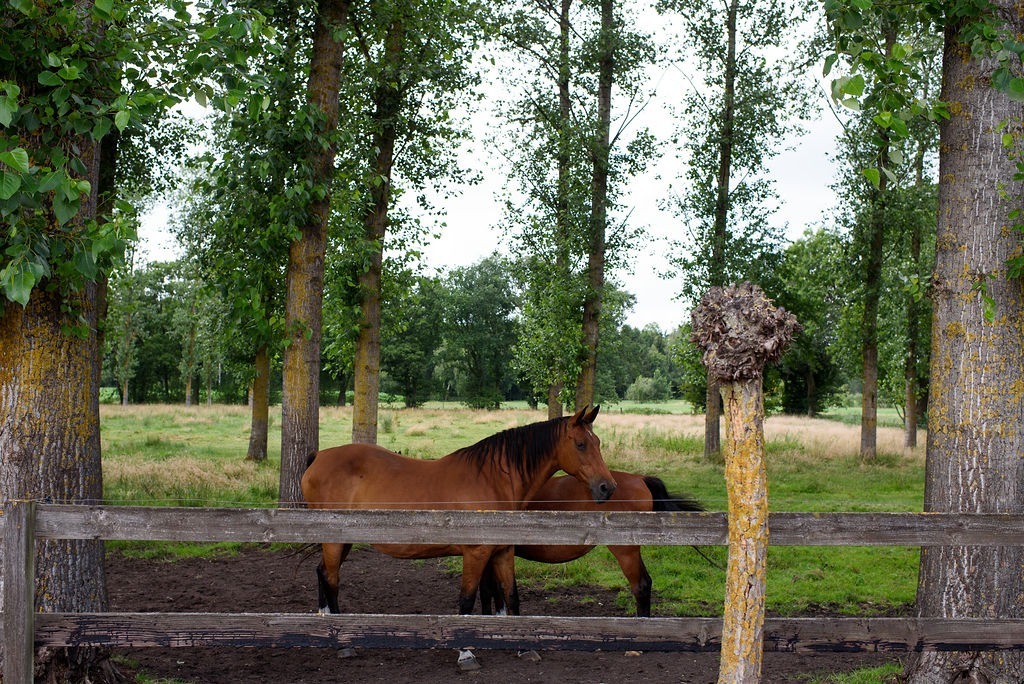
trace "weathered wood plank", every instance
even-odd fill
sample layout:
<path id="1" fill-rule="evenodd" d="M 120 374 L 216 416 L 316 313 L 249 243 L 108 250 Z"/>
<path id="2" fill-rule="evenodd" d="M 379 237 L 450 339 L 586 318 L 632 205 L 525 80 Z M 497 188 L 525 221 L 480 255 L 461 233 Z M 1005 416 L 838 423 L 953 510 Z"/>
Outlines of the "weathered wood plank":
<path id="1" fill-rule="evenodd" d="M 300 615 L 296 614 L 122 613 L 114 614 L 38 614 L 35 646 L 184 647 L 267 647 L 462 648 L 590 650 L 718 651 L 721 644 L 721 618 L 580 618 L 529 616 L 514 617 L 435 615 Z M 894 618 L 769 618 L 765 623 L 764 650 L 794 652 L 857 651 L 902 652 L 929 649 L 990 650 L 1024 650 L 1024 620 L 961 620 Z"/>
<path id="2" fill-rule="evenodd" d="M 2 555 L 3 589 L 2 623 L 3 627 L 3 682 L 31 682 L 33 674 L 33 659 L 35 552 L 35 543 L 32 534 L 34 523 L 35 504 L 31 502 L 11 501 L 4 506 L 2 518 L 4 518 Z"/>
<path id="3" fill-rule="evenodd" d="M 491 544 L 522 543 L 573 544 L 720 545 L 726 544 L 727 524 L 725 513 L 657 513 L 537 511 L 523 512 L 365 510 L 361 511 L 314 511 L 298 509 L 270 509 L 115 507 L 39 505 L 35 532 L 41 537 L 189 541 L 290 542 L 414 543 L 423 541 Z M 769 518 L 771 545 L 1024 545 L 1024 515 L 984 514 L 861 513 L 772 513 Z"/>

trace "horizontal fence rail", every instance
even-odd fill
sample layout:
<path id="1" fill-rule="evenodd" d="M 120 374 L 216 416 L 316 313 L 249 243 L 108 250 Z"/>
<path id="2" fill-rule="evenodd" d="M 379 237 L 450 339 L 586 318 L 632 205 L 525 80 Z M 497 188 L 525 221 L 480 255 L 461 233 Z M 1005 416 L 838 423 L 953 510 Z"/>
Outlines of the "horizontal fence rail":
<path id="1" fill-rule="evenodd" d="M 129 540 L 271 542 L 422 543 L 525 544 L 725 545 L 727 541 L 727 515 L 722 512 L 649 512 L 376 510 L 324 510 L 75 506 L 39 504 L 34 533 L 42 538 Z M 1024 515 L 937 513 L 801 513 L 782 512 L 769 514 L 770 544 L 790 546 L 990 546 L 1024 544 Z"/>
<path id="2" fill-rule="evenodd" d="M 721 618 L 566 618 L 529 616 L 218 614 L 192 613 L 34 613 L 32 575 L 35 538 L 186 541 L 399 543 L 693 545 L 724 545 L 728 542 L 726 513 L 533 512 L 259 509 L 55 505 L 18 502 L 9 506 L 0 520 L 3 541 L 4 605 L 2 640 L 5 651 L 3 681 L 31 681 L 33 649 L 40 646 L 209 646 L 429 648 L 456 647 L 599 650 L 716 651 L 721 645 Z M 768 618 L 765 628 L 765 650 L 801 652 L 1024 649 L 1024 620 L 952 620 L 900 618 Z M 1024 515 L 988 514 L 854 513 L 771 513 L 769 519 L 771 545 L 828 546 L 1024 545 Z"/>

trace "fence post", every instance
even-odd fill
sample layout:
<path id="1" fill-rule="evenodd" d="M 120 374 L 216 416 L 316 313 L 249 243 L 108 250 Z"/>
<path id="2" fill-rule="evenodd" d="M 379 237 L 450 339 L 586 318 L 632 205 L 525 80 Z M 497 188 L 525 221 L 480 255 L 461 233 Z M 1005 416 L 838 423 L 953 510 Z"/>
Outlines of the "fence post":
<path id="1" fill-rule="evenodd" d="M 3 580 L 3 682 L 31 683 L 33 678 L 34 652 L 34 574 L 35 552 L 34 531 L 35 503 L 30 501 L 9 501 L 4 507 L 5 524 L 3 530 L 2 564 Z"/>
<path id="2" fill-rule="evenodd" d="M 800 326 L 792 315 L 772 303 L 757 286 L 744 283 L 730 288 L 712 287 L 692 313 L 693 340 L 704 352 L 704 362 L 712 376 L 719 380 L 725 418 L 725 472 L 728 500 L 728 559 L 719 684 L 751 683 L 760 681 L 762 663 L 768 526 L 767 478 L 764 460 L 764 413 L 762 380 L 765 363 L 776 361 Z"/>

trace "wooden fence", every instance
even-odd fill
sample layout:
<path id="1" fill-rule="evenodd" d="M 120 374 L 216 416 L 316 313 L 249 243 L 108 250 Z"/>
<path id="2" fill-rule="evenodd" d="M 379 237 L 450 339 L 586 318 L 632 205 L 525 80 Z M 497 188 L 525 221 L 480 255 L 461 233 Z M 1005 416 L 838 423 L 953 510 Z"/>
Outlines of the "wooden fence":
<path id="1" fill-rule="evenodd" d="M 250 614 L 144 613 L 35 613 L 33 607 L 34 548 L 36 538 L 253 542 L 418 542 L 683 545 L 726 545 L 727 521 L 724 513 L 384 511 L 313 511 L 301 509 L 227 509 L 73 506 L 13 502 L 4 510 L 2 535 L 4 682 L 31 682 L 35 646 L 180 647 L 215 646 L 279 647 L 462 648 L 613 650 L 716 651 L 720 648 L 721 618 L 566 618 L 519 616 Z M 1024 620 L 962 620 L 894 618 L 768 618 L 765 628 L 764 649 L 779 651 L 887 651 L 1024 649 Z M 772 545 L 825 546 L 928 546 L 951 545 L 994 546 L 1024 544 L 1024 515 L 885 513 L 772 513 L 769 520 Z"/>

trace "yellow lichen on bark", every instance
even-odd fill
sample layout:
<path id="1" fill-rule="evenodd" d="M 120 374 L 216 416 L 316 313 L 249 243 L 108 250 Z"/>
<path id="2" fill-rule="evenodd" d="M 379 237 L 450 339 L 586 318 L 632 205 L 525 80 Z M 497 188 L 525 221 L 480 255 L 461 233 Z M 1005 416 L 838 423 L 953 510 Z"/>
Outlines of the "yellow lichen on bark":
<path id="1" fill-rule="evenodd" d="M 728 538 L 729 548 L 719 684 L 760 681 L 764 619 L 768 537 L 767 473 L 764 460 L 763 397 L 760 379 L 722 384 L 721 391 L 725 407 L 725 475 L 727 488 L 729 525 Z"/>

